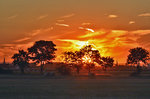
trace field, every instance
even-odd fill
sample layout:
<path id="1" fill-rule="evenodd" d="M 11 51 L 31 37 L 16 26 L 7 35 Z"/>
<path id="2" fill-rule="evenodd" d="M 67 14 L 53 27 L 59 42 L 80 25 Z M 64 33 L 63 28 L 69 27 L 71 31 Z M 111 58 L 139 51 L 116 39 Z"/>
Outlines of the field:
<path id="1" fill-rule="evenodd" d="M 85 76 L 81 77 L 61 77 L 51 78 L 38 75 L 0 75 L 0 99 L 150 99 L 150 81 L 149 77 L 109 77 L 101 76 L 94 78 L 89 78 Z"/>

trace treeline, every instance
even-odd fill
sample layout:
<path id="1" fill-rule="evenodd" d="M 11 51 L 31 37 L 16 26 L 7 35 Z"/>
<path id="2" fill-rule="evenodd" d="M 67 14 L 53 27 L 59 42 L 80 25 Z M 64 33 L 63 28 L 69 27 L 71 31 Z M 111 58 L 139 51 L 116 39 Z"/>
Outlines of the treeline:
<path id="1" fill-rule="evenodd" d="M 103 67 L 103 70 L 105 70 L 109 67 L 112 67 L 114 63 L 114 61 L 113 57 L 107 56 L 108 57 L 103 57 L 101 56 L 99 51 L 93 48 L 92 49 L 92 45 L 88 45 L 78 50 L 80 51 L 67 51 L 63 53 L 63 59 L 62 59 L 64 63 L 65 64 L 58 68 L 58 71 L 63 74 L 63 73 L 65 74 L 70 73 L 69 67 L 75 68 L 77 73 L 79 74 L 83 66 L 87 68 L 88 72 L 91 73 L 91 69 L 95 67 L 96 63 L 97 64 Z M 44 65 L 48 63 L 52 63 L 52 60 L 54 60 L 56 56 L 55 53 L 56 49 L 56 45 L 51 41 L 40 40 L 35 42 L 34 45 L 27 49 L 27 51 L 23 50 L 20 50 L 12 56 L 14 66 L 18 65 L 20 69 L 21 73 L 24 73 L 24 68 L 28 66 L 30 62 L 35 64 L 40 65 L 40 70 L 42 75 L 44 70 Z M 128 56 L 127 60 L 127 64 L 136 65 L 138 70 L 141 71 L 140 64 L 142 62 L 145 64 L 149 64 L 146 62 L 150 59 L 149 56 L 149 52 L 141 47 L 137 47 L 129 50 L 130 54 Z"/>

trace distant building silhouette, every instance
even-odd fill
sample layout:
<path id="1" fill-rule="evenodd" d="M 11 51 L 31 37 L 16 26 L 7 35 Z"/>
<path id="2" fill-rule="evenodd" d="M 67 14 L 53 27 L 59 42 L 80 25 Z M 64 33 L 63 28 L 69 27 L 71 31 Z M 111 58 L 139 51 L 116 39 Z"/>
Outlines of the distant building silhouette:
<path id="1" fill-rule="evenodd" d="M 4 69 L 9 69 L 10 65 L 11 64 L 6 63 L 6 60 L 4 56 L 3 63 L 0 64 L 0 67 Z"/>
<path id="2" fill-rule="evenodd" d="M 5 58 L 4 56 L 3 64 L 6 64 L 5 59 Z"/>

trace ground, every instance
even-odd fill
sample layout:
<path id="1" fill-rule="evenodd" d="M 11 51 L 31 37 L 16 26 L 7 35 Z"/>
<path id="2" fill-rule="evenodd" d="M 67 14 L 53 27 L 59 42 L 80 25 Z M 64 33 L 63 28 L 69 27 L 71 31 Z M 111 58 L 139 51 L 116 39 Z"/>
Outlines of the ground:
<path id="1" fill-rule="evenodd" d="M 106 76 L 108 77 L 101 76 L 94 78 L 90 78 L 86 76 L 80 77 L 60 77 L 52 78 L 36 75 L 0 75 L 0 99 L 150 99 L 150 79 L 146 77 L 112 77 Z"/>

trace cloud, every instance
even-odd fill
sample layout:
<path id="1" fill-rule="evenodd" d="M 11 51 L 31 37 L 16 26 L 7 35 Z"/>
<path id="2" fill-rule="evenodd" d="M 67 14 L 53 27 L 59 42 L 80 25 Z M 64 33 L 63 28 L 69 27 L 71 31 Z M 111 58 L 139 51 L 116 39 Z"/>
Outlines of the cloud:
<path id="1" fill-rule="evenodd" d="M 69 25 L 67 24 L 56 23 L 55 25 L 60 26 L 69 27 Z"/>
<path id="2" fill-rule="evenodd" d="M 94 30 L 89 28 L 79 27 L 79 29 L 84 29 L 91 32 L 96 32 Z"/>
<path id="3" fill-rule="evenodd" d="M 73 13 L 60 17 L 63 18 L 69 18 L 75 16 L 75 14 Z"/>
<path id="4" fill-rule="evenodd" d="M 27 33 L 27 36 L 32 36 L 30 37 L 36 36 L 43 33 L 48 32 L 54 29 L 54 28 L 55 27 L 51 26 L 47 28 L 32 30 L 34 31 Z"/>
<path id="5" fill-rule="evenodd" d="M 11 19 L 15 19 L 18 15 L 17 14 L 15 15 L 9 16 L 8 19 L 10 20 Z"/>
<path id="6" fill-rule="evenodd" d="M 83 41 L 71 39 L 57 39 L 57 40 L 70 43 L 69 49 L 76 50 L 80 49 L 81 48 L 86 45 L 89 45 L 90 44 L 89 41 Z M 64 49 L 68 49 L 68 47 L 64 47 Z"/>
<path id="7" fill-rule="evenodd" d="M 86 25 L 91 25 L 91 23 L 82 23 L 81 25 L 85 26 Z"/>
<path id="8" fill-rule="evenodd" d="M 16 43 L 26 41 L 32 38 L 28 37 L 24 37 L 26 38 L 22 38 L 14 41 L 14 42 L 18 42 Z"/>
<path id="9" fill-rule="evenodd" d="M 134 21 L 129 21 L 129 24 L 134 24 L 136 22 Z"/>
<path id="10" fill-rule="evenodd" d="M 144 14 L 140 14 L 137 16 L 144 17 L 150 17 L 150 13 L 142 13 Z"/>
<path id="11" fill-rule="evenodd" d="M 41 29 L 36 29 L 38 30 L 33 30 L 33 31 L 29 33 L 28 32 L 29 36 L 34 36 L 38 35 L 41 31 Z"/>
<path id="12" fill-rule="evenodd" d="M 119 16 L 115 15 L 108 15 L 109 18 L 117 18 Z"/>
<path id="13" fill-rule="evenodd" d="M 64 22 L 64 20 L 57 20 L 57 22 Z"/>
<path id="14" fill-rule="evenodd" d="M 38 17 L 37 20 L 41 20 L 49 16 L 47 15 L 42 15 Z"/>
<path id="15" fill-rule="evenodd" d="M 141 35 L 149 34 L 150 32 L 150 30 L 134 30 L 136 31 L 131 31 L 132 34 L 136 34 Z"/>
<path id="16" fill-rule="evenodd" d="M 79 38 L 85 38 L 92 37 L 96 36 L 100 34 L 100 32 L 96 32 L 92 33 L 88 33 L 85 35 L 79 36 Z"/>

